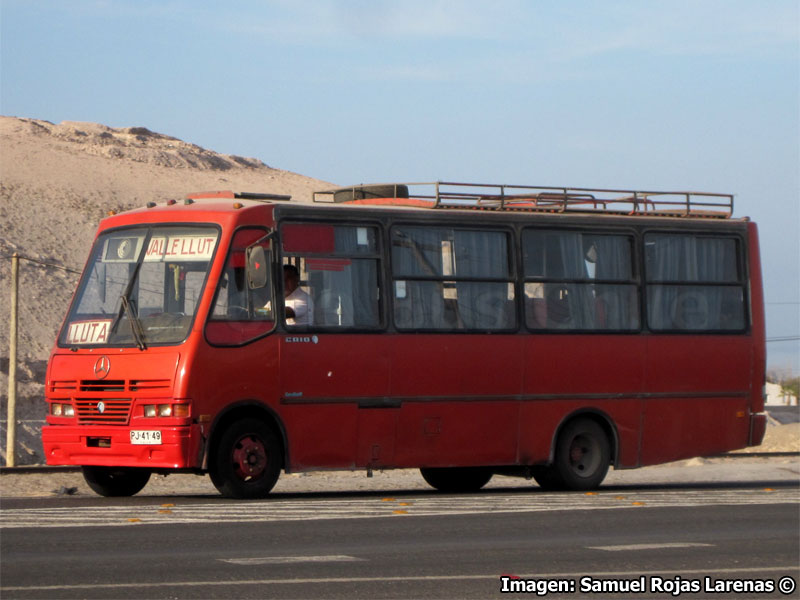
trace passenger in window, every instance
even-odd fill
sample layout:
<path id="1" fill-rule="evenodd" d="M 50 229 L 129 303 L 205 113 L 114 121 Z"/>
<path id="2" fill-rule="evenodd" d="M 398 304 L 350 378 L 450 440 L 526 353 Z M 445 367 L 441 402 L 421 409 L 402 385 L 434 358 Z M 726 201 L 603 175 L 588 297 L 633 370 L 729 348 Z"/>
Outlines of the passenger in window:
<path id="1" fill-rule="evenodd" d="M 311 297 L 299 287 L 300 279 L 299 270 L 293 265 L 287 264 L 283 266 L 284 286 L 284 294 L 285 298 L 284 302 L 286 314 L 286 321 L 287 325 L 311 325 L 313 321 L 313 301 Z"/>

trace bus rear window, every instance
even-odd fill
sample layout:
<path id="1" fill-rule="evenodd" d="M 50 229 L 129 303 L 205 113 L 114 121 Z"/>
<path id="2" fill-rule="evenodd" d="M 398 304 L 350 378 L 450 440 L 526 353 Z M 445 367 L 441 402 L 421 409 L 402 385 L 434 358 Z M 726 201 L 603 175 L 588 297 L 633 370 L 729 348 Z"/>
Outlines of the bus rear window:
<path id="1" fill-rule="evenodd" d="M 746 328 L 745 290 L 739 259 L 739 240 L 733 237 L 670 233 L 650 233 L 645 236 L 645 265 L 647 280 L 648 327 L 657 331 L 704 331 L 739 332 Z"/>

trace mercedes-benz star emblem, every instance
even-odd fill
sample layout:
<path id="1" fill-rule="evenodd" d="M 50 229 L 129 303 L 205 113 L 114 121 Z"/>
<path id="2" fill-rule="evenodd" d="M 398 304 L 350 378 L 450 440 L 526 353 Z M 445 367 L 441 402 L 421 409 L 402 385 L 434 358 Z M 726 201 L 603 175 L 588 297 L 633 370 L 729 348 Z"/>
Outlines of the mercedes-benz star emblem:
<path id="1" fill-rule="evenodd" d="M 105 407 L 105 405 L 103 401 L 99 401 L 101 402 L 98 402 L 96 407 L 99 414 L 100 412 L 100 414 L 104 413 Z"/>
<path id="2" fill-rule="evenodd" d="M 94 366 L 94 372 L 95 376 L 99 379 L 103 379 L 109 374 L 110 368 L 110 359 L 104 355 L 98 358 Z"/>

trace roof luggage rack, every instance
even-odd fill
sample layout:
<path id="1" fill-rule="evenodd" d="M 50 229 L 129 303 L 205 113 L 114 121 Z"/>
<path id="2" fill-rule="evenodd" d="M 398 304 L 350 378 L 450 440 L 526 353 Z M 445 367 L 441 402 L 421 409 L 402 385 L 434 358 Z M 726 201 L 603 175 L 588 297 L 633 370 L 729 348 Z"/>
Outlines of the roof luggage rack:
<path id="1" fill-rule="evenodd" d="M 332 203 L 403 206 L 442 209 L 446 208 L 557 213 L 575 213 L 710 218 L 731 218 L 733 211 L 733 195 L 729 194 L 684 191 L 678 192 L 639 191 L 627 190 L 445 182 L 426 183 L 374 184 L 338 188 L 314 193 L 314 201 Z"/>

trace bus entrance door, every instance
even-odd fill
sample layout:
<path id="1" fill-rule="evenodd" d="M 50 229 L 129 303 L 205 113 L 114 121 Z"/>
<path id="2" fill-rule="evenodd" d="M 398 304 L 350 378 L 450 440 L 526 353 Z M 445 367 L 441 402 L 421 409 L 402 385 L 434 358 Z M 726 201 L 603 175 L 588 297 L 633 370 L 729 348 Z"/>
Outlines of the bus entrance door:
<path id="1" fill-rule="evenodd" d="M 293 468 L 349 468 L 388 465 L 392 459 L 397 411 L 388 399 L 389 364 L 386 355 L 386 336 L 327 333 L 311 334 L 300 333 L 281 335 L 281 399 L 287 419 L 292 425 L 289 453 Z"/>

